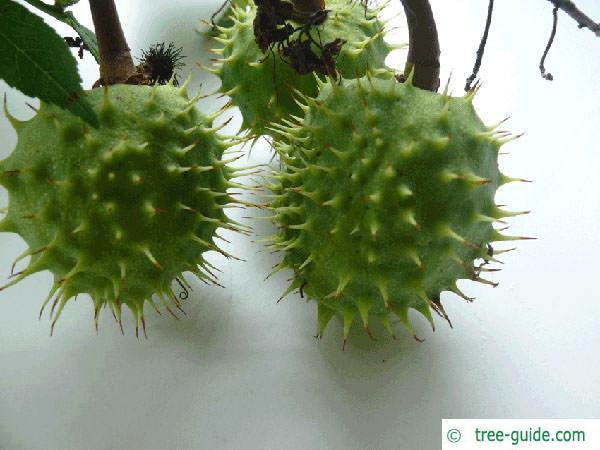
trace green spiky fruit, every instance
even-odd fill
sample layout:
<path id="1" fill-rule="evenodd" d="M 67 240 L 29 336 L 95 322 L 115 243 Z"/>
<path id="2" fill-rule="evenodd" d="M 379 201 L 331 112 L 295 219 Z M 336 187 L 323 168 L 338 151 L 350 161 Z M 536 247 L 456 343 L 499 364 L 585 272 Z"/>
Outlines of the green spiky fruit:
<path id="1" fill-rule="evenodd" d="M 249 5 L 254 4 L 253 0 L 230 0 L 227 4 L 223 6 L 223 11 L 217 13 L 215 24 L 220 27 L 229 27 L 233 26 L 232 11 L 233 7 L 237 7 L 245 10 Z"/>
<path id="2" fill-rule="evenodd" d="M 514 213 L 501 210 L 493 200 L 498 186 L 512 180 L 499 172 L 497 159 L 502 140 L 479 119 L 472 105 L 472 94 L 457 98 L 421 90 L 407 83 L 365 77 L 360 79 L 321 84 L 318 97 L 304 99 L 304 119 L 274 126 L 282 137 L 274 142 L 286 168 L 275 176 L 272 220 L 279 226 L 279 232 L 270 239 L 273 248 L 284 251 L 284 258 L 274 271 L 291 268 L 295 276 L 285 295 L 299 288 L 318 303 L 318 335 L 322 335 L 329 320 L 337 313 L 343 317 L 345 339 L 354 320 L 360 320 L 368 332 L 369 320 L 378 319 L 388 330 L 391 316 L 396 315 L 414 335 L 408 320 L 409 308 L 417 310 L 432 322 L 431 308 L 447 319 L 440 301 L 441 291 L 452 291 L 463 296 L 456 284 L 458 279 L 469 279 L 486 283 L 474 261 L 479 258 L 491 259 L 487 245 L 495 241 L 513 239 L 494 230 L 493 223 Z"/>
<path id="3" fill-rule="evenodd" d="M 289 115 L 300 115 L 301 111 L 295 100 L 293 89 L 297 90 L 305 95 L 312 96 L 317 95 L 317 82 L 313 74 L 303 75 L 299 74 L 277 54 L 277 49 L 272 53 L 264 54 L 256 44 L 253 24 L 256 14 L 256 5 L 240 9 L 234 4 L 230 15 L 233 25 L 226 27 L 219 27 L 219 36 L 215 39 L 223 44 L 223 48 L 212 50 L 220 56 L 213 71 L 222 81 L 221 91 L 232 98 L 232 103 L 240 108 L 243 118 L 242 128 L 250 130 L 253 135 L 270 134 L 268 127 L 270 122 L 275 122 Z M 339 38 L 346 41 L 336 59 L 336 68 L 343 77 L 350 78 L 364 75 L 367 69 L 374 71 L 385 67 L 385 58 L 393 47 L 383 40 L 384 31 L 383 24 L 376 18 L 380 9 L 367 9 L 358 2 L 343 0 L 328 0 L 327 7 L 330 11 L 327 20 L 319 28 L 319 39 L 323 44 Z M 381 74 L 389 74 L 386 70 Z"/>
<path id="4" fill-rule="evenodd" d="M 17 260 L 30 257 L 29 264 L 10 281 L 3 289 L 36 272 L 48 270 L 53 274 L 54 282 L 45 304 L 53 300 L 53 325 L 69 299 L 82 293 L 89 294 L 94 304 L 96 321 L 101 307 L 108 305 L 120 324 L 122 304 L 132 311 L 137 328 L 138 322 L 144 325 L 144 302 L 155 305 L 151 295 L 156 294 L 170 312 L 169 304 L 180 307 L 170 287 L 173 280 L 187 270 L 205 280 L 213 277 L 202 253 L 219 248 L 213 243 L 217 227 L 236 229 L 223 212 L 232 200 L 227 192 L 234 174 L 221 158 L 230 144 L 220 138 L 212 124 L 214 116 L 205 116 L 195 109 L 196 98 L 189 100 L 186 87 L 178 89 L 170 85 L 157 87 L 117 85 L 87 92 L 86 96 L 100 119 L 100 128 L 93 129 L 73 115 L 52 105 L 42 104 L 37 115 L 27 122 L 20 122 L 9 116 L 18 134 L 18 143 L 11 155 L 0 163 L 0 182 L 9 192 L 9 202 L 6 216 L 0 223 L 0 230 L 19 234 L 30 247 Z"/>

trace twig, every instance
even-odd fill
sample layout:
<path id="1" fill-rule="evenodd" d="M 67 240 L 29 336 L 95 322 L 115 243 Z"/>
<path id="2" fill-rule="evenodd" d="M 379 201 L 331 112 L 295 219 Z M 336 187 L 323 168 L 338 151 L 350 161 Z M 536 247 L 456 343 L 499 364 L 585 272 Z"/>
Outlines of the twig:
<path id="1" fill-rule="evenodd" d="M 411 72 L 413 77 L 413 84 L 418 87 L 426 90 L 437 91 L 440 83 L 439 79 L 440 67 L 439 59 L 440 53 L 439 40 L 435 21 L 430 5 L 429 0 L 401 0 L 407 17 L 409 32 L 409 51 L 405 67 L 404 76 L 408 77 Z"/>
<path id="2" fill-rule="evenodd" d="M 541 59 L 540 62 L 539 67 L 542 78 L 543 78 L 549 81 L 553 81 L 553 75 L 545 70 L 545 61 L 549 51 L 553 44 L 556 34 L 557 29 L 558 11 L 558 6 L 553 7 L 553 25 L 551 33 L 547 44 Z"/>
<path id="3" fill-rule="evenodd" d="M 573 19 L 578 23 L 579 28 L 586 28 L 593 32 L 596 36 L 600 37 L 600 23 L 596 23 L 589 17 L 580 10 L 572 1 L 568 0 L 548 0 L 556 7 L 560 9 L 569 15 Z"/>
<path id="4" fill-rule="evenodd" d="M 476 54 L 476 60 L 473 69 L 472 74 L 467 78 L 464 90 L 467 92 L 472 89 L 472 84 L 475 80 L 480 69 L 482 62 L 488 37 L 491 24 L 494 4 L 494 0 L 489 0 L 487 16 L 484 32 L 480 42 L 480 44 Z"/>
<path id="5" fill-rule="evenodd" d="M 98 42 L 100 57 L 100 67 L 101 77 L 104 84 L 112 84 L 124 82 L 134 75 L 136 71 L 130 51 L 121 26 L 114 0 L 89 0 L 92 17 Z"/>

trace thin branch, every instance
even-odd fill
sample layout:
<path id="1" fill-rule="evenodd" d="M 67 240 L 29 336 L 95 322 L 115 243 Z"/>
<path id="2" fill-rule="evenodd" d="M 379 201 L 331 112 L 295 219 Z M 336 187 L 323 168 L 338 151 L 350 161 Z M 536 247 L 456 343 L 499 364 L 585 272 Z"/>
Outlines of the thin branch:
<path id="1" fill-rule="evenodd" d="M 568 0 L 548 0 L 556 7 L 560 9 L 566 13 L 574 20 L 578 23 L 579 28 L 586 28 L 593 32 L 596 36 L 600 37 L 600 23 L 596 23 L 589 17 L 580 10 L 572 1 Z"/>
<path id="2" fill-rule="evenodd" d="M 553 44 L 556 34 L 557 29 L 558 11 L 558 6 L 553 7 L 553 25 L 551 33 L 547 44 L 539 64 L 540 73 L 543 78 L 549 81 L 553 81 L 553 75 L 545 70 L 545 61 L 549 51 Z"/>
<path id="3" fill-rule="evenodd" d="M 101 77 L 105 85 L 125 82 L 137 72 L 126 40 L 123 32 L 114 0 L 89 0 L 93 20 L 99 48 L 100 58 L 100 67 Z"/>
<path id="4" fill-rule="evenodd" d="M 484 32 L 482 37 L 480 43 L 479 47 L 476 53 L 476 60 L 473 69 L 472 74 L 467 78 L 464 90 L 467 92 L 472 89 L 472 84 L 475 80 L 480 69 L 486 46 L 490 28 L 491 24 L 494 4 L 494 0 L 489 0 L 487 16 Z"/>
<path id="5" fill-rule="evenodd" d="M 413 85 L 426 90 L 437 91 L 440 83 L 439 79 L 440 67 L 439 59 L 440 55 L 439 41 L 436 24 L 434 19 L 429 0 L 401 0 L 406 14 L 409 31 L 409 51 L 405 67 L 404 76 L 408 77 L 412 71 Z"/>

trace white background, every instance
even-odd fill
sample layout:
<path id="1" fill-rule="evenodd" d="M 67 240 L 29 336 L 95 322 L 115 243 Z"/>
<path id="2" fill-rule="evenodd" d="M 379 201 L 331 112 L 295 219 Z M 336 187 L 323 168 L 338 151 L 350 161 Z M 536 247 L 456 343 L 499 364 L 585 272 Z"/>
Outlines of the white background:
<path id="1" fill-rule="evenodd" d="M 286 286 L 287 273 L 262 282 L 279 257 L 260 251 L 261 246 L 244 237 L 224 233 L 233 243 L 227 247 L 247 262 L 211 258 L 223 271 L 224 290 L 197 284 L 185 307 L 189 316 L 179 321 L 148 314 L 149 340 L 135 340 L 130 321 L 122 338 L 108 313 L 102 316 L 99 336 L 94 332 L 90 302 L 84 298 L 68 304 L 51 339 L 46 316 L 39 323 L 36 313 L 52 281 L 47 272 L 32 277 L 0 295 L 0 446 L 1 450 L 140 449 L 440 449 L 441 418 L 600 418 L 600 391 L 598 261 L 600 254 L 600 40 L 561 14 L 557 39 L 547 63 L 556 81 L 541 80 L 537 66 L 551 27 L 551 4 L 545 0 L 505 0 L 498 3 L 481 75 L 484 84 L 475 104 L 489 124 L 511 115 L 507 128 L 527 135 L 505 147 L 510 154 L 501 158 L 501 169 L 508 174 L 532 179 L 535 183 L 510 185 L 501 189 L 496 200 L 514 210 L 531 209 L 533 214 L 512 221 L 511 233 L 537 236 L 538 240 L 519 243 L 518 251 L 504 255 L 505 269 L 494 277 L 501 285 L 495 289 L 469 282 L 460 283 L 464 291 L 478 300 L 471 305 L 448 293 L 441 298 L 456 327 L 452 330 L 440 319 L 435 334 L 420 316 L 412 317 L 418 334 L 427 340 L 420 345 L 399 328 L 395 342 L 376 329 L 380 339 L 371 343 L 357 326 L 343 352 L 340 324 L 333 320 L 322 341 L 314 340 L 316 306 L 293 296 L 281 304 L 274 303 Z M 182 45 L 196 86 L 203 80 L 206 92 L 217 87 L 218 81 L 195 66 L 198 61 L 208 64 L 210 44 L 194 30 L 219 5 L 219 0 L 121 0 L 117 3 L 131 48 L 138 57 L 139 50 L 164 39 Z M 442 46 L 443 80 L 452 72 L 451 89 L 458 95 L 472 66 L 488 3 L 482 0 L 433 0 Z M 16 235 L 0 235 L 0 274 L 7 278 L 12 260 L 26 247 Z M 7 91 L 10 110 L 21 119 L 31 115 L 23 96 L 0 82 L 0 92 Z M 0 118 L 0 156 L 7 156 L 17 138 L 4 118 Z M 97 77 L 97 70 L 89 54 L 80 67 L 87 88 Z M 242 163 L 267 162 L 271 153 L 260 143 Z M 600 6 L 595 0 L 578 0 L 579 7 L 600 20 Z M 243 218 L 261 236 L 273 231 L 268 224 Z M 405 17 L 399 16 L 394 41 L 406 41 Z M 84 23 L 91 25 L 85 1 L 74 10 Z M 389 64 L 401 68 L 406 53 L 398 50 Z M 222 100 L 203 103 L 204 110 L 214 110 Z M 237 117 L 227 131 L 235 132 L 240 122 Z M 63 35 L 74 35 L 63 26 L 57 27 Z M 251 213 L 241 210 L 233 215 L 240 218 Z"/>

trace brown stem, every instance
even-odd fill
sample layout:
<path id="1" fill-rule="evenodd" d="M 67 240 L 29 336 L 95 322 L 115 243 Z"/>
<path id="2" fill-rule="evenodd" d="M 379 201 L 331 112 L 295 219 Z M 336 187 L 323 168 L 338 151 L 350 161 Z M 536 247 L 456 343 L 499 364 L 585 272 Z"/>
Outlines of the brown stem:
<path id="1" fill-rule="evenodd" d="M 553 17 L 553 25 L 551 33 L 548 41 L 540 61 L 539 66 L 541 77 L 549 81 L 553 81 L 553 75 L 546 71 L 545 65 L 545 61 L 550 50 L 553 44 L 556 34 L 557 30 L 558 12 L 558 6 L 555 6 L 552 11 Z"/>
<path id="2" fill-rule="evenodd" d="M 413 84 L 422 89 L 433 91 L 437 91 L 440 83 L 439 79 L 440 67 L 439 59 L 440 55 L 440 51 L 438 35 L 436 25 L 430 5 L 429 0 L 401 0 L 406 14 L 409 30 L 409 51 L 405 68 L 405 76 L 409 75 L 412 70 L 413 74 Z"/>
<path id="3" fill-rule="evenodd" d="M 595 33 L 596 36 L 600 37 L 600 23 L 596 23 L 589 17 L 580 10 L 578 8 L 572 1 L 568 0 L 549 0 L 555 7 L 560 9 L 569 15 L 573 19 L 577 22 L 580 28 L 587 28 L 591 31 Z"/>
<path id="4" fill-rule="evenodd" d="M 488 9 L 485 27 L 483 35 L 481 39 L 479 47 L 476 53 L 476 60 L 471 75 L 467 78 L 464 90 L 467 92 L 471 91 L 473 82 L 476 80 L 478 72 L 479 72 L 484 54 L 491 25 L 494 5 L 494 0 L 489 0 Z"/>
<path id="5" fill-rule="evenodd" d="M 128 80 L 136 71 L 126 39 L 123 32 L 114 0 L 89 0 L 90 7 L 99 49 L 100 59 L 100 71 L 102 80 L 104 84 L 109 84 L 122 83 Z"/>

